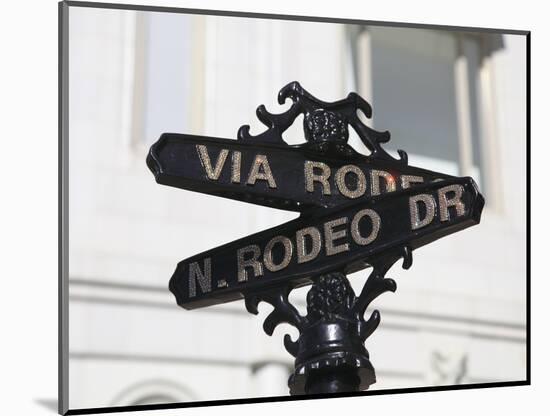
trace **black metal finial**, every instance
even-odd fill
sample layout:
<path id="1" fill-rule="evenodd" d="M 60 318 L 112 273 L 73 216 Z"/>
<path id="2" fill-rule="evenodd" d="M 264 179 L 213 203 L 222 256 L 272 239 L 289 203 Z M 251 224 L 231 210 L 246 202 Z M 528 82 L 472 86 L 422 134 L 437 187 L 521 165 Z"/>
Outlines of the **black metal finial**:
<path id="1" fill-rule="evenodd" d="M 386 143 L 391 139 L 389 131 L 379 132 L 374 130 L 365 125 L 358 116 L 359 110 L 369 119 L 372 115 L 372 108 L 365 100 L 355 93 L 350 93 L 345 99 L 330 103 L 319 100 L 306 91 L 298 82 L 294 81 L 283 87 L 278 94 L 278 102 L 282 105 L 288 99 L 292 99 L 292 106 L 282 114 L 272 114 L 261 104 L 257 109 L 256 114 L 258 118 L 268 129 L 257 136 L 250 136 L 250 126 L 244 125 L 238 130 L 238 139 L 244 141 L 263 142 L 283 145 L 287 145 L 282 136 L 300 114 L 304 114 L 304 131 L 307 142 L 321 150 L 325 150 L 328 146 L 322 146 L 327 143 L 340 144 L 340 150 L 350 152 L 351 148 L 343 145 L 348 141 L 348 125 L 353 128 L 371 153 L 371 157 L 383 160 L 396 160 L 383 149 L 381 144 Z M 399 150 L 400 162 L 406 165 L 408 160 L 406 152 Z"/>

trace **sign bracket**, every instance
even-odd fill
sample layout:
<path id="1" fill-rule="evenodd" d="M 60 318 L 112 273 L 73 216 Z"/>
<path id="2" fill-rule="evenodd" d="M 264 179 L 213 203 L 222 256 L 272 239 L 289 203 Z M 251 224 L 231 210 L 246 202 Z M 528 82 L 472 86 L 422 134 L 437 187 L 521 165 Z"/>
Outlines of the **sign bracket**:
<path id="1" fill-rule="evenodd" d="M 289 379 L 290 395 L 330 393 L 365 390 L 376 381 L 375 370 L 370 362 L 368 352 L 364 346 L 364 342 L 376 329 L 380 322 L 380 313 L 375 309 L 367 320 L 363 319 L 367 308 L 377 297 L 386 292 L 396 292 L 395 280 L 385 277 L 387 272 L 399 258 L 403 258 L 403 268 L 408 269 L 412 264 L 412 252 L 407 245 L 376 258 L 372 265 L 372 270 L 359 296 L 356 296 L 345 274 L 341 272 L 323 274 L 314 278 L 312 286 L 307 295 L 307 316 L 301 316 L 297 310 L 289 301 L 288 297 L 292 288 L 288 285 L 277 286 L 263 292 L 253 293 L 245 296 L 245 304 L 248 311 L 253 314 L 258 314 L 258 304 L 263 301 L 273 306 L 273 310 L 266 318 L 263 325 L 264 331 L 271 336 L 278 325 L 286 322 L 299 330 L 298 340 L 293 341 L 288 333 L 284 337 L 284 347 L 295 359 L 295 370 Z"/>

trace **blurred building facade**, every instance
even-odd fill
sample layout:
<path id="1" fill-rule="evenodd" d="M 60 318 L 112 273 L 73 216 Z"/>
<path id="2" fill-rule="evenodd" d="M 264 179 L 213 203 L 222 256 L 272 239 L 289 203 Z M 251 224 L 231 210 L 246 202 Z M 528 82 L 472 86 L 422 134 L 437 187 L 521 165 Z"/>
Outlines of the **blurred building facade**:
<path id="1" fill-rule="evenodd" d="M 373 105 L 374 117 L 367 123 L 379 130 L 389 130 L 393 138 L 386 148 L 407 150 L 411 165 L 475 178 L 487 200 L 481 224 L 414 252 L 414 266 L 406 272 L 395 267 L 389 274 L 399 284 L 396 294 L 385 294 L 375 302 L 382 315 L 382 325 L 366 343 L 379 378 L 373 389 L 517 380 L 526 378 L 526 93 L 525 40 L 522 36 L 322 23 L 125 11 L 69 7 L 69 406 L 79 408 L 285 395 L 293 362 L 281 343 L 284 333 L 297 334 L 291 327 L 279 327 L 272 338 L 262 332 L 262 322 L 271 307 L 262 305 L 260 316 L 248 315 L 241 301 L 189 312 L 177 307 L 167 284 L 178 260 L 291 219 L 294 214 L 156 185 L 144 162 L 148 148 L 165 131 L 235 138 L 239 125 L 250 124 L 253 132 L 262 131 L 254 110 L 262 102 L 272 113 L 284 110 L 276 101 L 277 90 L 295 79 L 318 98 L 332 102 L 355 90 Z M 300 121 L 285 136 L 291 144 L 303 141 Z M 367 275 L 365 271 L 349 277 L 355 289 L 359 291 Z M 294 293 L 295 304 L 304 311 L 306 287 Z M 362 146 L 354 135 L 349 142 L 360 151 Z"/>

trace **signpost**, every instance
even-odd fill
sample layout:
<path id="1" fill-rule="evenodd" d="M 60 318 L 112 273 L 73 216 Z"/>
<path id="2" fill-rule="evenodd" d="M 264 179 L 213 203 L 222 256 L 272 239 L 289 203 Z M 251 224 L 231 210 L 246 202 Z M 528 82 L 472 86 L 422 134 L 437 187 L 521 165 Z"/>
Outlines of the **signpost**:
<path id="1" fill-rule="evenodd" d="M 180 188 L 301 213 L 299 218 L 276 227 L 248 236 L 181 261 L 177 266 L 169 285 L 179 305 L 188 310 L 243 299 L 249 312 L 256 313 L 259 301 L 271 303 L 275 307 L 264 323 L 264 329 L 270 336 L 279 323 L 286 322 L 298 327 L 300 335 L 296 342 L 285 336 L 285 347 L 296 358 L 295 369 L 289 380 L 290 394 L 305 394 L 365 390 L 377 379 L 363 342 L 377 328 L 380 318 L 378 311 L 374 311 L 368 321 L 363 318 L 366 308 L 380 293 L 396 290 L 395 282 L 385 277 L 386 272 L 400 258 L 404 259 L 403 268 L 411 267 L 413 250 L 447 235 L 479 223 L 484 201 L 472 178 L 461 178 L 409 166 L 406 153 L 400 150 L 398 159 L 393 158 L 380 145 L 389 141 L 389 133 L 373 131 L 359 120 L 357 110 L 371 117 L 371 107 L 353 92 L 346 99 L 331 103 L 317 100 L 294 81 L 279 92 L 279 104 L 291 98 L 293 105 L 283 114 L 271 114 L 261 105 L 256 115 L 269 129 L 257 136 L 250 136 L 248 126 L 240 127 L 237 140 L 165 133 L 151 148 L 146 161 L 158 183 Z M 284 142 L 282 134 L 300 114 L 304 115 L 305 144 L 292 146 Z M 287 299 L 291 289 L 313 283 L 307 298 L 308 314 L 302 317 Z M 372 271 L 359 297 L 354 294 L 346 275 L 372 266 Z M 348 143 L 348 126 L 354 128 L 371 153 L 367 156 L 357 153 Z"/>

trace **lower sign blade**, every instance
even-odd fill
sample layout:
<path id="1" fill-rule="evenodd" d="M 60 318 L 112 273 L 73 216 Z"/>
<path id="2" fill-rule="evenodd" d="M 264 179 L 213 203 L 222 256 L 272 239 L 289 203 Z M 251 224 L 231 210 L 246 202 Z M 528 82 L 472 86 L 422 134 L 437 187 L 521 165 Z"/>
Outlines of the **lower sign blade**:
<path id="1" fill-rule="evenodd" d="M 202 253 L 180 262 L 170 281 L 170 289 L 174 294 L 179 305 L 187 309 L 193 309 L 241 299 L 247 294 L 281 284 L 302 285 L 310 283 L 313 276 L 334 271 L 352 272 L 368 267 L 369 260 L 384 252 L 406 246 L 415 249 L 450 234 L 479 223 L 484 200 L 472 178 L 454 178 L 417 186 L 392 193 L 364 199 L 329 209 L 318 210 L 281 225 Z"/>

